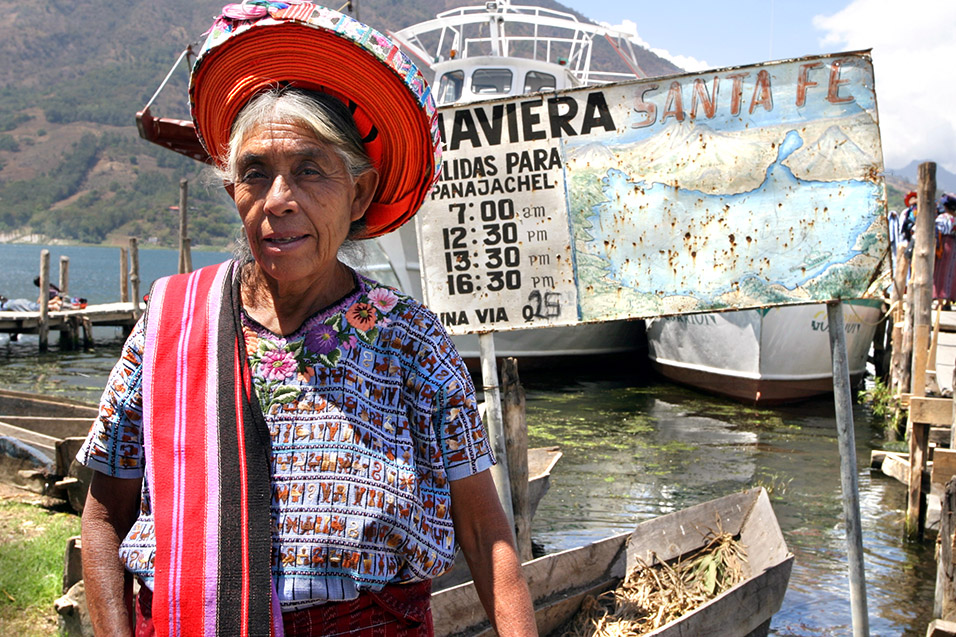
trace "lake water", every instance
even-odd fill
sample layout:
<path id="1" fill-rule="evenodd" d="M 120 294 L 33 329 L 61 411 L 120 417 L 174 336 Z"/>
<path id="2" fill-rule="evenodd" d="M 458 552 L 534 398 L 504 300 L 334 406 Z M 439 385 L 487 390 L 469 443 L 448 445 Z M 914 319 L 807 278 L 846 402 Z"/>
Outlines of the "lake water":
<path id="1" fill-rule="evenodd" d="M 752 486 L 766 486 L 788 544 L 796 559 L 783 607 L 772 622 L 772 634 L 784 636 L 846 635 L 852 633 L 837 442 L 832 398 L 827 397 L 777 409 L 753 409 L 656 380 L 643 369 L 590 371 L 570 370 L 521 374 L 526 390 L 530 442 L 536 446 L 559 444 L 564 455 L 552 474 L 552 487 L 541 503 L 533 523 L 533 541 L 548 552 L 569 548 L 631 528 L 640 521 Z M 923 635 L 931 618 L 935 581 L 934 542 L 904 542 L 902 526 L 906 495 L 902 484 L 868 470 L 870 450 L 882 444 L 876 421 L 864 405 L 854 405 L 854 411 L 869 618 L 871 635 Z M 0 387 L 58 394 L 91 401 L 97 400 L 122 343 L 122 333 L 111 329 L 97 333 L 97 345 L 92 351 L 37 353 L 36 337 L 23 336 L 15 343 L 0 335 Z M 50 247 L 53 265 L 62 253 L 70 256 L 71 293 L 96 303 L 119 300 L 119 248 Z M 0 293 L 30 297 L 37 295 L 31 281 L 38 271 L 40 247 L 0 245 Z M 154 278 L 175 272 L 178 254 L 172 250 L 140 250 L 142 294 Z M 227 254 L 193 252 L 196 266 L 222 261 Z"/>

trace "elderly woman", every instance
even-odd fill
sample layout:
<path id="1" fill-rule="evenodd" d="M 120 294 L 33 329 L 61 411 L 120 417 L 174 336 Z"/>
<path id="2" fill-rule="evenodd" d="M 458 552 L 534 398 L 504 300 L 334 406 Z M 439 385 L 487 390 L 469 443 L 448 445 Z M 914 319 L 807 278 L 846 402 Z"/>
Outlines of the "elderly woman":
<path id="1" fill-rule="evenodd" d="M 129 338 L 102 399 L 100 413 L 78 458 L 95 471 L 83 517 L 83 558 L 87 597 L 96 634 L 223 635 L 431 635 L 430 580 L 451 567 L 458 545 L 464 551 L 489 618 L 501 635 L 535 635 L 534 621 L 515 549 L 488 470 L 493 462 L 467 371 L 435 316 L 413 299 L 358 274 L 338 260 L 345 239 L 372 237 L 396 227 L 415 212 L 437 175 L 433 107 L 418 73 L 382 35 L 337 13 L 307 4 L 261 3 L 226 7 L 193 71 L 191 97 L 197 132 L 219 167 L 240 216 L 251 257 L 156 282 L 146 313 Z M 134 577 L 141 583 L 134 613 L 126 584 Z M 248 63 L 262 51 L 270 51 L 269 63 Z"/>

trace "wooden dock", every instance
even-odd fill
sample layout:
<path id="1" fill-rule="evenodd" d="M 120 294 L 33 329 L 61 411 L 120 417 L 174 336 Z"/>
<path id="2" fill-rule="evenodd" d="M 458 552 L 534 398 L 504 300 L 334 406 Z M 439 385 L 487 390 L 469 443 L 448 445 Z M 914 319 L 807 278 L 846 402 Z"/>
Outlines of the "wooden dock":
<path id="1" fill-rule="evenodd" d="M 92 344 L 92 326 L 118 326 L 130 330 L 142 312 L 143 305 L 130 302 L 116 302 L 107 304 L 89 305 L 85 308 L 46 312 L 46 331 L 60 331 L 62 345 L 64 338 L 68 339 L 67 345 L 71 347 L 76 346 L 81 340 L 88 346 Z M 7 333 L 12 335 L 27 334 L 41 334 L 43 330 L 43 317 L 40 311 L 33 312 L 11 311 L 0 311 L 0 333 Z"/>
<path id="2" fill-rule="evenodd" d="M 120 301 L 106 304 L 87 305 L 81 308 L 65 308 L 58 310 L 50 310 L 48 304 L 42 304 L 38 311 L 0 311 L 0 333 L 8 333 L 13 341 L 21 334 L 38 334 L 40 352 L 48 348 L 48 336 L 51 330 L 60 332 L 60 347 L 74 350 L 82 342 L 87 348 L 93 344 L 93 326 L 119 326 L 128 332 L 143 313 L 143 304 L 139 302 L 139 273 L 138 240 L 132 236 L 129 240 L 129 249 L 120 248 Z M 36 281 L 41 291 L 40 300 L 46 299 L 50 287 L 50 251 L 45 249 L 41 251 L 39 275 Z M 59 266 L 59 285 L 53 288 L 62 298 L 69 299 L 69 257 L 61 256 Z M 180 259 L 180 273 L 184 262 L 182 253 Z M 191 258 L 186 261 L 191 268 Z"/>

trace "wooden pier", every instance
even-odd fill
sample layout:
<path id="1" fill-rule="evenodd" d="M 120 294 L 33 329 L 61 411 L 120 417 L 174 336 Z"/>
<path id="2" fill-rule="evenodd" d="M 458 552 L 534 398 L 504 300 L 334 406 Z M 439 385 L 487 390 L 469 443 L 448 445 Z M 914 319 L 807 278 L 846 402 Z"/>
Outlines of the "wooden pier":
<path id="1" fill-rule="evenodd" d="M 64 306 L 56 310 L 50 309 L 45 301 L 50 289 L 50 251 L 45 249 L 41 251 L 39 274 L 39 311 L 0 311 L 0 333 L 9 333 L 13 341 L 21 334 L 37 334 L 39 338 L 39 348 L 41 352 L 48 349 L 48 336 L 51 330 L 60 332 L 60 347 L 73 350 L 82 342 L 87 348 L 93 344 L 93 326 L 119 326 L 128 332 L 143 312 L 143 305 L 139 297 L 139 264 L 137 238 L 129 238 L 129 248 L 120 248 L 120 301 L 106 304 L 85 305 L 81 307 Z M 69 299 L 69 258 L 61 257 L 59 265 L 59 293 L 62 298 Z M 183 261 L 180 257 L 181 269 Z"/>
<path id="2" fill-rule="evenodd" d="M 927 162 L 919 165 L 918 203 L 911 259 L 907 258 L 904 244 L 898 248 L 892 291 L 893 308 L 892 361 L 888 384 L 900 413 L 905 413 L 908 453 L 872 452 L 871 466 L 907 485 L 906 534 L 922 538 L 925 528 L 937 528 L 937 578 L 933 620 L 927 631 L 927 637 L 951 637 L 956 634 L 956 479 L 956 403 L 953 398 L 956 363 L 956 312 L 943 310 L 941 302 L 933 300 L 933 278 L 936 236 L 934 226 L 936 190 L 935 163 Z"/>
<path id="3" fill-rule="evenodd" d="M 142 306 L 137 307 L 133 302 L 117 302 L 108 304 L 90 305 L 82 309 L 72 309 L 48 312 L 45 321 L 46 331 L 60 331 L 61 345 L 68 347 L 75 347 L 82 341 L 86 347 L 92 345 L 92 326 L 118 326 L 128 330 L 132 328 L 142 311 Z M 26 312 L 22 311 L 10 312 L 0 311 L 0 333 L 7 333 L 12 335 L 29 334 L 41 334 L 44 324 L 41 312 Z M 63 342 L 64 338 L 69 339 L 68 343 Z"/>

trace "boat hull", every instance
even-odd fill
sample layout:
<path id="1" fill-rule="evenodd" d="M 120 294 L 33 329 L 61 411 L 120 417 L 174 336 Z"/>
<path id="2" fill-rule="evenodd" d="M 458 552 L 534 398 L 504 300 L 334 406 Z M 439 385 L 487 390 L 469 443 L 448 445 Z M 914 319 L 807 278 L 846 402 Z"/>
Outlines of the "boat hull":
<path id="1" fill-rule="evenodd" d="M 757 404 L 775 404 L 798 401 L 832 391 L 832 371 L 826 305 L 813 304 L 663 318 L 649 321 L 647 328 L 648 356 L 654 369 L 667 379 L 745 402 Z M 866 373 L 867 356 L 882 312 L 882 302 L 874 299 L 860 299 L 843 302 L 849 372 L 852 384 L 858 383 Z"/>

